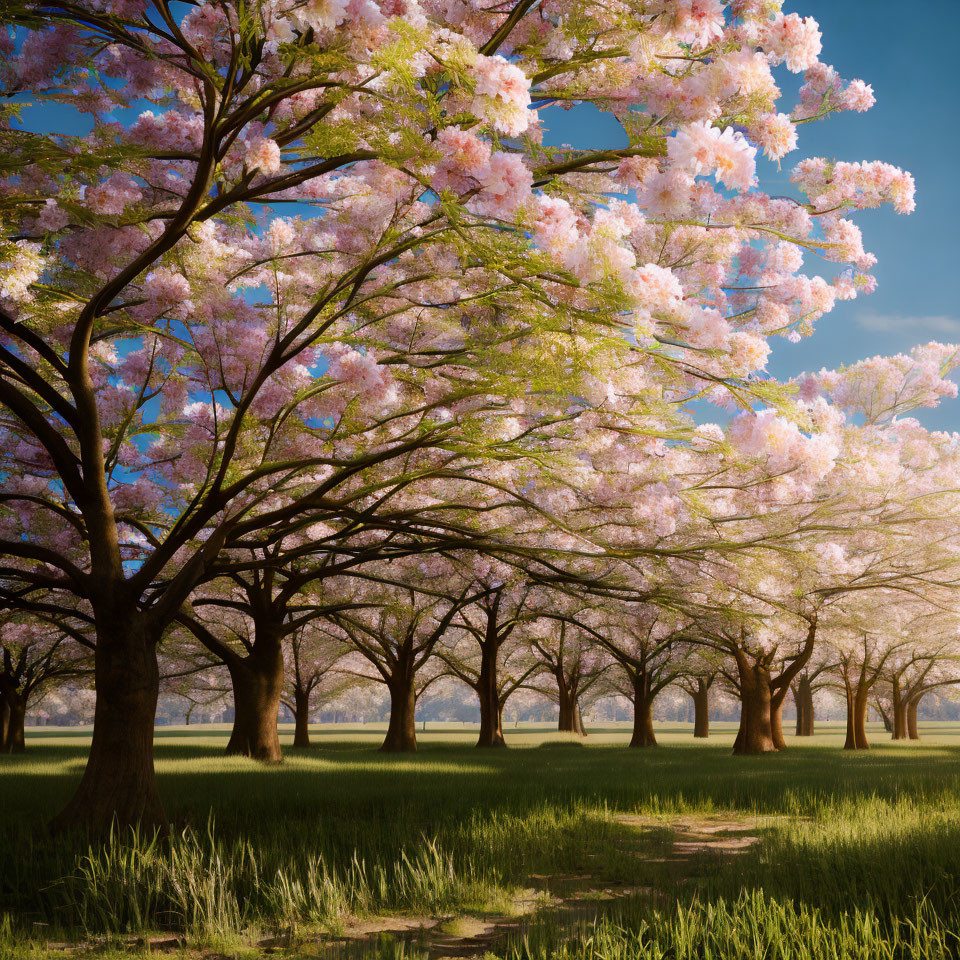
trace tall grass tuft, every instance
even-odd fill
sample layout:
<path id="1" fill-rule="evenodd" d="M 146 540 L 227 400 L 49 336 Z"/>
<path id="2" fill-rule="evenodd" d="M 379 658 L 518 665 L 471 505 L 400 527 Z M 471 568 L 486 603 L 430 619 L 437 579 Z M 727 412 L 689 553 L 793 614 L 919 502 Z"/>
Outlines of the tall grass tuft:
<path id="1" fill-rule="evenodd" d="M 771 898 L 760 889 L 744 893 L 734 900 L 718 899 L 708 902 L 678 903 L 672 911 L 656 909 L 628 923 L 604 916 L 575 930 L 549 928 L 530 931 L 508 948 L 505 960 L 769 960 L 951 960 L 957 956 L 960 939 L 928 905 L 920 904 L 911 918 L 880 918 L 873 910 L 856 908 L 835 918 L 826 917 L 816 907 Z"/>
<path id="2" fill-rule="evenodd" d="M 63 927 L 79 926 L 87 934 L 136 934 L 158 929 L 182 930 L 197 942 L 222 942 L 251 926 L 292 927 L 303 922 L 335 929 L 344 918 L 392 908 L 439 915 L 496 896 L 496 885 L 478 880 L 469 867 L 460 871 L 434 840 L 426 839 L 414 850 L 402 850 L 396 862 L 369 866 L 355 856 L 346 869 L 333 871 L 320 856 L 292 857 L 286 865 L 268 871 L 252 842 L 246 839 L 220 840 L 211 820 L 201 835 L 188 828 L 165 840 L 137 829 L 113 830 L 100 848 L 89 847 L 73 871 L 46 890 Z"/>

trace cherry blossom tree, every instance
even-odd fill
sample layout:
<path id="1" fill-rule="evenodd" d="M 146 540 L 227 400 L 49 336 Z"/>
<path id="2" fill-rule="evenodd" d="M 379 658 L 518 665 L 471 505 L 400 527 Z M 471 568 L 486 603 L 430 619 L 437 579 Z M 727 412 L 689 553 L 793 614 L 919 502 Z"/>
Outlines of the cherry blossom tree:
<path id="1" fill-rule="evenodd" d="M 705 739 L 709 737 L 710 721 L 710 691 L 720 675 L 720 665 L 709 656 L 707 651 L 702 651 L 694 647 L 680 666 L 678 674 L 677 685 L 688 694 L 693 702 L 694 710 L 694 738 Z"/>
<path id="2" fill-rule="evenodd" d="M 280 701 L 291 710 L 295 719 L 294 747 L 305 748 L 310 746 L 309 730 L 310 714 L 318 700 L 333 701 L 358 683 L 357 679 L 337 669 L 352 648 L 342 640 L 323 629 L 325 623 L 316 620 L 300 627 L 291 637 L 285 651 L 287 685 Z"/>
<path id="3" fill-rule="evenodd" d="M 0 620 L 0 747 L 2 753 L 21 753 L 25 751 L 24 725 L 28 709 L 37 707 L 56 687 L 88 675 L 91 671 L 91 647 L 82 630 L 72 624 L 8 614 Z"/>
<path id="4" fill-rule="evenodd" d="M 873 262 L 850 215 L 886 202 L 905 214 L 913 207 L 913 178 L 888 164 L 801 160 L 790 174 L 806 202 L 767 196 L 755 188 L 756 152 L 780 160 L 797 146 L 797 124 L 874 103 L 871 89 L 821 63 L 817 23 L 755 0 L 682 4 L 518 3 L 510 8 L 411 0 L 346 4 L 267 0 L 245 6 L 210 0 L 183 9 L 164 0 L 15 0 L 5 6 L 0 83 L 6 101 L 52 102 L 95 118 L 90 134 L 34 133 L 16 126 L 14 105 L 0 113 L 0 219 L 4 227 L 0 277 L 0 400 L 10 477 L 4 492 L 1 546 L 19 583 L 88 601 L 96 627 L 97 712 L 88 768 L 60 824 L 165 823 L 151 755 L 161 636 L 230 541 L 316 509 L 336 524 L 349 523 L 359 495 L 336 496 L 368 466 L 427 449 L 463 455 L 491 436 L 534 448 L 529 418 L 563 418 L 573 390 L 603 416 L 620 416 L 613 371 L 628 371 L 636 408 L 657 409 L 683 395 L 776 402 L 785 392 L 754 376 L 766 363 L 769 336 L 802 337 L 840 299 L 871 292 Z M 590 103 L 620 120 L 628 145 L 615 149 L 550 148 L 542 143 L 549 104 Z M 805 73 L 798 106 L 781 113 L 773 68 Z M 835 280 L 800 273 L 804 250 L 838 264 Z M 146 99 L 154 106 L 126 125 L 109 119 L 109 112 Z M 279 216 L 294 202 L 311 215 Z"/>
<path id="5" fill-rule="evenodd" d="M 818 657 L 816 663 L 809 662 L 794 681 L 793 692 L 796 710 L 796 736 L 813 736 L 815 731 L 815 707 L 814 696 L 817 691 L 828 685 L 827 671 L 833 666 L 826 657 Z"/>
<path id="6" fill-rule="evenodd" d="M 327 616 L 343 633 L 370 668 L 365 674 L 381 681 L 390 693 L 390 722 L 381 750 L 385 752 L 415 752 L 417 748 L 415 718 L 417 699 L 431 683 L 444 676 L 440 659 L 434 656 L 438 644 L 460 613 L 487 592 L 484 588 L 477 588 L 470 576 L 460 574 L 461 589 L 456 595 L 428 588 L 423 581 L 435 580 L 447 585 L 456 574 L 455 564 L 443 557 L 436 556 L 402 563 L 391 563 L 388 570 L 352 576 L 354 602 L 350 608 L 331 611 Z"/>
<path id="7" fill-rule="evenodd" d="M 480 724 L 477 747 L 506 747 L 503 729 L 503 710 L 509 699 L 541 665 L 530 653 L 522 625 L 532 617 L 538 597 L 538 590 L 502 564 L 492 563 L 480 555 L 474 562 L 474 569 L 480 566 L 478 579 L 488 590 L 471 606 L 463 608 L 452 625 L 452 637 L 438 649 L 438 654 L 451 674 L 469 686 L 478 696 L 480 707 Z"/>

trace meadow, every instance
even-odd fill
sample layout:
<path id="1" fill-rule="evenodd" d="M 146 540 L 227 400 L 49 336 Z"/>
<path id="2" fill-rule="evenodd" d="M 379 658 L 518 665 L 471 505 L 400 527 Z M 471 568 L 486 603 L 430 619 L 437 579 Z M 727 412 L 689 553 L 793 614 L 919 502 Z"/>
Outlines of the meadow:
<path id="1" fill-rule="evenodd" d="M 587 742 L 571 741 L 539 725 L 508 729 L 506 751 L 475 751 L 475 731 L 456 725 L 429 724 L 415 756 L 387 756 L 374 752 L 383 732 L 374 727 L 315 726 L 310 749 L 293 750 L 286 729 L 283 765 L 270 767 L 221 755 L 228 731 L 221 728 L 158 728 L 156 754 L 161 791 L 175 825 L 170 840 L 119 832 L 103 844 L 68 835 L 50 836 L 44 825 L 67 798 L 82 769 L 87 733 L 44 729 L 30 731 L 27 755 L 0 758 L 0 959 L 9 960 L 73 956 L 109 958 L 164 955 L 188 958 L 419 958 L 449 956 L 631 960 L 635 958 L 931 958 L 960 956 L 960 725 L 928 723 L 919 743 L 891 743 L 880 727 L 871 728 L 872 751 L 845 755 L 841 728 L 824 726 L 814 739 L 794 739 L 782 755 L 731 757 L 734 725 L 717 724 L 709 741 L 693 741 L 688 724 L 659 725 L 657 749 L 628 750 L 625 726 L 592 726 Z"/>

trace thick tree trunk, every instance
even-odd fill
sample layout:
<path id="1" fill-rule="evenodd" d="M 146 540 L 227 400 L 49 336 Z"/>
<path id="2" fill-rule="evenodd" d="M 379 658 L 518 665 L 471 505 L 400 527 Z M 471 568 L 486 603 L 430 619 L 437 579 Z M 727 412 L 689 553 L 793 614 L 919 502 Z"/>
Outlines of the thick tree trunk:
<path id="1" fill-rule="evenodd" d="M 918 709 L 922 694 L 910 699 L 907 704 L 906 715 L 906 721 L 907 733 L 910 740 L 920 740 L 918 728 Z"/>
<path id="2" fill-rule="evenodd" d="M 654 697 L 650 696 L 648 678 L 644 672 L 639 672 L 632 677 L 634 692 L 634 722 L 632 738 L 629 745 L 636 748 L 656 746 L 657 743 L 653 727 L 652 709 Z"/>
<path id="3" fill-rule="evenodd" d="M 815 715 L 813 700 L 813 690 L 810 678 L 806 675 L 801 675 L 796 681 L 794 688 L 794 694 L 797 710 L 796 736 L 814 736 Z"/>
<path id="4" fill-rule="evenodd" d="M 573 732 L 580 737 L 586 737 L 587 734 L 583 720 L 582 713 L 579 702 L 575 703 L 573 717 L 574 723 Z"/>
<path id="5" fill-rule="evenodd" d="M 845 681 L 845 692 L 847 711 L 847 728 L 844 749 L 851 750 L 869 750 L 869 744 L 866 736 L 865 727 L 868 704 L 869 687 L 862 683 L 858 683 L 856 687 Z"/>
<path id="6" fill-rule="evenodd" d="M 740 725 L 734 747 L 734 753 L 742 755 L 761 754 L 776 751 L 771 721 L 771 696 L 769 668 L 762 664 L 750 663 L 744 656 L 737 660 L 741 692 L 741 710 Z"/>
<path id="7" fill-rule="evenodd" d="M 294 691 L 295 732 L 293 746 L 299 748 L 306 748 L 310 746 L 309 727 L 309 693 L 299 690 Z"/>
<path id="8" fill-rule="evenodd" d="M 488 641 L 481 646 L 481 662 L 476 689 L 480 706 L 480 730 L 476 746 L 482 748 L 506 747 L 502 724 L 502 709 L 499 696 L 497 677 L 497 648 L 496 643 Z"/>
<path id="9" fill-rule="evenodd" d="M 694 738 L 709 738 L 709 688 L 704 679 L 700 678 L 696 690 L 691 694 L 694 707 Z"/>
<path id="10" fill-rule="evenodd" d="M 156 827 L 165 832 L 168 826 L 157 786 L 153 758 L 153 733 L 159 686 L 159 673 L 156 649 L 157 640 L 142 614 L 135 610 L 97 610 L 97 641 L 95 653 L 96 701 L 92 741 L 84 774 L 72 799 L 54 821 L 54 828 L 86 827 L 98 832 L 107 832 L 115 822 L 122 826 L 136 824 Z"/>
<path id="11" fill-rule="evenodd" d="M 278 733 L 278 717 L 284 677 L 282 650 L 279 636 L 275 638 L 258 636 L 252 652 L 243 658 L 228 661 L 233 690 L 235 711 L 233 728 L 226 752 L 231 755 L 246 756 L 267 763 L 279 763 L 282 759 Z"/>
<path id="12" fill-rule="evenodd" d="M 25 730 L 26 698 L 18 695 L 9 693 L 5 698 L 5 704 L 8 712 L 6 728 L 3 739 L 0 743 L 0 753 L 21 754 L 25 752 Z"/>
<path id="13" fill-rule="evenodd" d="M 3 695 L 2 691 L 0 691 L 0 747 L 5 744 L 6 740 L 9 718 L 9 707 Z"/>
<path id="14" fill-rule="evenodd" d="M 390 706 L 390 716 L 387 734 L 380 750 L 384 752 L 400 753 L 417 751 L 415 723 L 416 693 L 412 665 L 401 665 L 397 672 L 391 679 L 389 687 L 391 701 Z"/>
<path id="15" fill-rule="evenodd" d="M 558 722 L 558 732 L 574 733 L 579 736 L 585 736 L 576 693 L 568 687 L 566 679 L 561 669 L 554 671 L 558 686 L 559 717 Z"/>

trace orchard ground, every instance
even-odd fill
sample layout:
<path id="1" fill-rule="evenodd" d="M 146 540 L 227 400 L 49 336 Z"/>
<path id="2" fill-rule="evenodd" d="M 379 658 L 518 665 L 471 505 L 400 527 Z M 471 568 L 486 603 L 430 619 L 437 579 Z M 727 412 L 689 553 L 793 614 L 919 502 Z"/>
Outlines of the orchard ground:
<path id="1" fill-rule="evenodd" d="M 223 756 L 226 727 L 157 728 L 156 755 L 161 792 L 176 826 L 169 843 L 127 833 L 94 847 L 77 836 L 48 836 L 44 824 L 67 799 L 81 773 L 89 737 L 83 730 L 43 728 L 28 731 L 28 754 L 0 759 L 0 958 L 187 956 L 191 957 L 431 957 L 700 958 L 954 957 L 960 949 L 960 723 L 923 723 L 921 743 L 892 743 L 879 725 L 871 726 L 869 753 L 844 753 L 842 726 L 822 724 L 815 739 L 789 738 L 786 753 L 757 757 L 730 756 L 735 724 L 714 724 L 710 741 L 693 741 L 689 724 L 658 724 L 659 748 L 628 750 L 628 724 L 593 725 L 586 741 L 570 741 L 539 725 L 507 726 L 508 751 L 475 751 L 476 729 L 464 725 L 429 723 L 415 756 L 378 755 L 382 726 L 315 726 L 310 749 L 292 749 L 292 728 L 283 729 L 285 762 L 275 767 Z"/>

